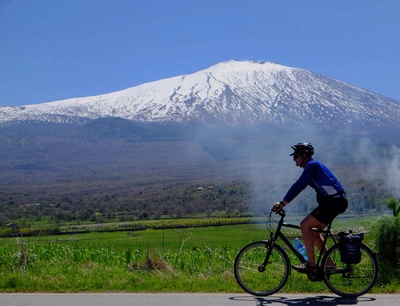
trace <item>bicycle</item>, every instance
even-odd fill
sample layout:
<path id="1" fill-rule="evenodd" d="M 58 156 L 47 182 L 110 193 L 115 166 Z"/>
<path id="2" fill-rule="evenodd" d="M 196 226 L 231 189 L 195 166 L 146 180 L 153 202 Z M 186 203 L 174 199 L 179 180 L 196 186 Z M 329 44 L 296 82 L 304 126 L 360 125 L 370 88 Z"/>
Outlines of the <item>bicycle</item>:
<path id="1" fill-rule="evenodd" d="M 300 225 L 288 224 L 283 221 L 287 213 L 283 209 L 275 214 L 281 215 L 275 232 L 271 229 L 272 211 L 269 216 L 270 232 L 270 239 L 251 243 L 240 250 L 236 257 L 234 265 L 234 272 L 236 280 L 243 290 L 255 296 L 265 296 L 273 294 L 277 292 L 285 285 L 291 273 L 291 266 L 289 256 L 282 246 L 276 243 L 279 237 L 288 248 L 302 263 L 307 263 L 304 258 L 289 241 L 281 231 L 282 227 L 300 229 Z M 376 255 L 369 247 L 361 242 L 361 262 L 357 264 L 345 264 L 341 262 L 339 239 L 335 237 L 331 231 L 331 223 L 323 230 L 313 229 L 321 234 L 324 239 L 322 250 L 325 248 L 328 238 L 333 239 L 333 244 L 324 255 L 320 252 L 316 263 L 317 267 L 316 272 L 311 272 L 307 273 L 309 281 L 324 281 L 327 287 L 334 293 L 343 297 L 358 297 L 368 292 L 373 286 L 376 280 L 378 272 L 378 263 Z M 334 268 L 328 263 L 330 257 L 337 264 Z"/>

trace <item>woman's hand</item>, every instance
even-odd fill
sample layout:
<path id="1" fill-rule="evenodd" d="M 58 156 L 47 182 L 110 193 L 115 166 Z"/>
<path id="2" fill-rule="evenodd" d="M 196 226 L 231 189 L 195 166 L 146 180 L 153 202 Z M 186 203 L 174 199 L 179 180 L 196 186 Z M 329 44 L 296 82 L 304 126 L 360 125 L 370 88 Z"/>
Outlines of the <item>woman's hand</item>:
<path id="1" fill-rule="evenodd" d="M 284 201 L 279 201 L 281 202 L 276 202 L 272 208 L 271 210 L 274 212 L 278 212 L 282 210 L 286 204 L 285 205 Z"/>

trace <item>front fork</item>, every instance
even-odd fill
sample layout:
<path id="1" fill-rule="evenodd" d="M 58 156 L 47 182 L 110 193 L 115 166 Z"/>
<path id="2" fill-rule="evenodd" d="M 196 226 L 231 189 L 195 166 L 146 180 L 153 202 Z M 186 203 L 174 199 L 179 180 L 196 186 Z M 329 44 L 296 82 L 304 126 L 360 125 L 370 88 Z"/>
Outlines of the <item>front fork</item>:
<path id="1" fill-rule="evenodd" d="M 263 264 L 258 267 L 258 271 L 261 272 L 265 272 L 265 269 L 268 263 L 273 247 L 275 239 L 274 237 L 274 233 L 272 231 L 270 234 L 270 238 L 267 242 L 266 240 L 266 245 L 267 251 L 266 256 L 264 260 Z"/>

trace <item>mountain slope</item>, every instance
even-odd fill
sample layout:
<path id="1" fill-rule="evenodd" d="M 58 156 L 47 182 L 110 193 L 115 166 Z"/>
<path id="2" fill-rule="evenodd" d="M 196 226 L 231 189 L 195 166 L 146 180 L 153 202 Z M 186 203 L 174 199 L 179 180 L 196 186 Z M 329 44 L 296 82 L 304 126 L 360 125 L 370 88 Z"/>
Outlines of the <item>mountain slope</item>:
<path id="1" fill-rule="evenodd" d="M 145 123 L 153 122 L 186 124 L 190 122 L 201 123 L 224 124 L 235 126 L 246 126 L 265 124 L 275 124 L 287 126 L 310 126 L 314 128 L 331 128 L 339 126 L 371 127 L 400 127 L 400 102 L 351 85 L 304 70 L 268 62 L 236 61 L 232 60 L 218 64 L 207 69 L 188 75 L 179 76 L 148 83 L 117 92 L 97 96 L 64 100 L 20 107 L 0 107 L 0 123 L 11 123 L 23 120 L 34 120 L 54 122 L 84 122 L 103 117 L 118 117 Z"/>

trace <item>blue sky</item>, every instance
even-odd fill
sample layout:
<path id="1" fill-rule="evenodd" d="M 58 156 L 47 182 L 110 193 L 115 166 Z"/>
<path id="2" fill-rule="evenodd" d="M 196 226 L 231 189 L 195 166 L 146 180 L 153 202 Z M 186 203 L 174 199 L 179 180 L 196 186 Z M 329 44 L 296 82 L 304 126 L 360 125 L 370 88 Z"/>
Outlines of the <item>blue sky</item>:
<path id="1" fill-rule="evenodd" d="M 0 106 L 33 104 L 71 98 L 103 94 L 166 78 L 195 72 L 229 59 L 270 61 L 307 70 L 331 77 L 400 101 L 400 0 L 337 0 L 333 1 L 237 0 L 62 0 L 0 0 Z"/>

